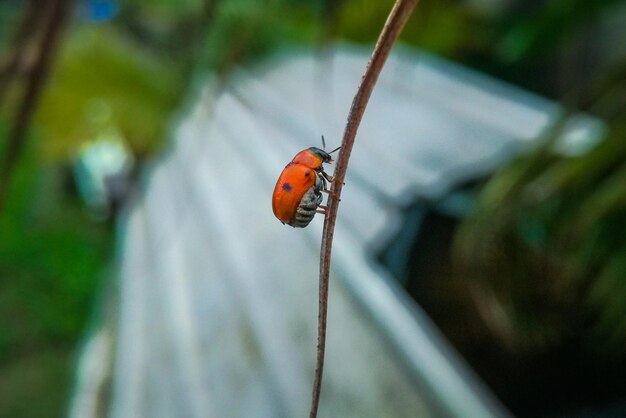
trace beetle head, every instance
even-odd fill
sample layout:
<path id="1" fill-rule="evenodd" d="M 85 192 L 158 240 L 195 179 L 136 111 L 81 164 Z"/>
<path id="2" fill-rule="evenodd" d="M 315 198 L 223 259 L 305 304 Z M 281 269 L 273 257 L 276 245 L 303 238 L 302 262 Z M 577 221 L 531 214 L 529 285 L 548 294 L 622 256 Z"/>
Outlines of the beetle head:
<path id="1" fill-rule="evenodd" d="M 331 156 L 330 153 L 316 147 L 311 147 L 307 150 L 319 157 L 323 163 L 329 163 L 333 161 Z"/>
<path id="2" fill-rule="evenodd" d="M 328 152 L 323 149 L 315 147 L 311 147 L 300 152 L 296 155 L 292 161 L 292 163 L 296 163 L 301 164 L 319 171 L 322 167 L 322 163 L 331 163 L 333 162 L 331 154 L 335 152 L 341 148 L 340 146 L 332 151 Z M 325 141 L 322 135 L 322 142 L 325 149 Z"/>

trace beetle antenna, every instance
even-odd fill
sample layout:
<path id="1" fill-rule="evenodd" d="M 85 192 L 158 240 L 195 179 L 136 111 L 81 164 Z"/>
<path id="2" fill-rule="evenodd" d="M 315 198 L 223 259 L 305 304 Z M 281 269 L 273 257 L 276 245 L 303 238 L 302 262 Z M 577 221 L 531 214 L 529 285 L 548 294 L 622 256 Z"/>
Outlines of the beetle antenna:
<path id="1" fill-rule="evenodd" d="M 321 135 L 322 142 L 323 148 L 323 150 L 326 150 L 325 139 L 323 135 Z M 340 146 L 335 149 L 327 153 L 330 154 L 331 154 L 337 151 L 342 147 Z"/>

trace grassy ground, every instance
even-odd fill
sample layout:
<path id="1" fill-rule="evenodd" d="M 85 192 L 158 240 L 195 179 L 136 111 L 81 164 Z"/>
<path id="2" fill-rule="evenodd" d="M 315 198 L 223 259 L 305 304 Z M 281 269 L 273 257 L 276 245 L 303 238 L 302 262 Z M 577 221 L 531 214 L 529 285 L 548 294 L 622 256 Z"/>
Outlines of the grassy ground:
<path id="1" fill-rule="evenodd" d="M 62 167 L 41 165 L 31 151 L 22 161 L 16 173 L 6 210 L 0 216 L 0 417 L 46 417 L 63 416 L 72 383 L 73 363 L 76 347 L 90 320 L 101 273 L 107 264 L 111 232 L 106 224 L 91 221 L 68 185 L 67 171 Z"/>
<path id="2" fill-rule="evenodd" d="M 66 415 L 68 396 L 71 388 L 74 353 L 75 348 L 71 344 L 53 348 L 46 347 L 36 352 L 26 355 L 19 356 L 9 363 L 0 366 L 0 417 L 61 417 Z"/>

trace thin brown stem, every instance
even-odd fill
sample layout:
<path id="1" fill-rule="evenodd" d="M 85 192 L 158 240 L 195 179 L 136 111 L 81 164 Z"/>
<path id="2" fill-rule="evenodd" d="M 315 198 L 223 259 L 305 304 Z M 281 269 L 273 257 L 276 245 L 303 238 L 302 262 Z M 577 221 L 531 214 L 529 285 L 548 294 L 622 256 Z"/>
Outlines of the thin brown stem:
<path id="1" fill-rule="evenodd" d="M 371 94 L 384 64 L 394 43 L 419 0 L 396 0 L 378 39 L 352 103 L 342 141 L 341 150 L 337 159 L 331 191 L 328 201 L 328 211 L 324 224 L 321 248 L 319 287 L 318 339 L 317 348 L 317 359 L 312 394 L 312 400 L 309 418 L 317 417 L 324 363 L 328 299 L 329 277 L 332 245 L 338 206 L 348 164 L 356 134 Z"/>

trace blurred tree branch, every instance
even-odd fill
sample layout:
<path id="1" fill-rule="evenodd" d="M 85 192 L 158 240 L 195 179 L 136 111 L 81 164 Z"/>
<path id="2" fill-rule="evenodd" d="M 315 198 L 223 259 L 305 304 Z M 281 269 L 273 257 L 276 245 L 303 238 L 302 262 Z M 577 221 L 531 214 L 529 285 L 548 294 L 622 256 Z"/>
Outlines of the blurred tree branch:
<path id="1" fill-rule="evenodd" d="M 39 21 L 42 16 L 41 11 L 46 8 L 38 7 L 37 0 L 30 0 L 28 4 L 27 9 L 10 43 L 11 47 L 6 57 L 0 65 L 0 112 L 2 109 L 4 100 L 8 91 L 8 88 L 13 79 L 18 78 L 20 74 L 28 71 L 27 64 L 27 52 L 28 48 L 23 46 L 27 44 L 32 33 L 32 28 L 41 27 Z"/>
<path id="2" fill-rule="evenodd" d="M 7 141 L 2 158 L 2 169 L 0 173 L 0 212 L 4 207 L 12 174 L 17 162 L 25 147 L 25 136 L 44 84 L 49 74 L 53 58 L 57 48 L 59 38 L 68 22 L 75 0 L 52 0 L 43 4 L 33 0 L 16 34 L 13 54 L 2 74 L 2 91 L 6 91 L 10 82 L 18 75 L 20 70 L 26 69 L 26 77 L 24 89 L 21 99 L 18 104 L 12 125 L 8 134 Z M 31 32 L 33 26 L 41 29 Z M 30 26 L 38 21 L 40 25 Z M 27 63 L 30 58 L 32 64 Z"/>

